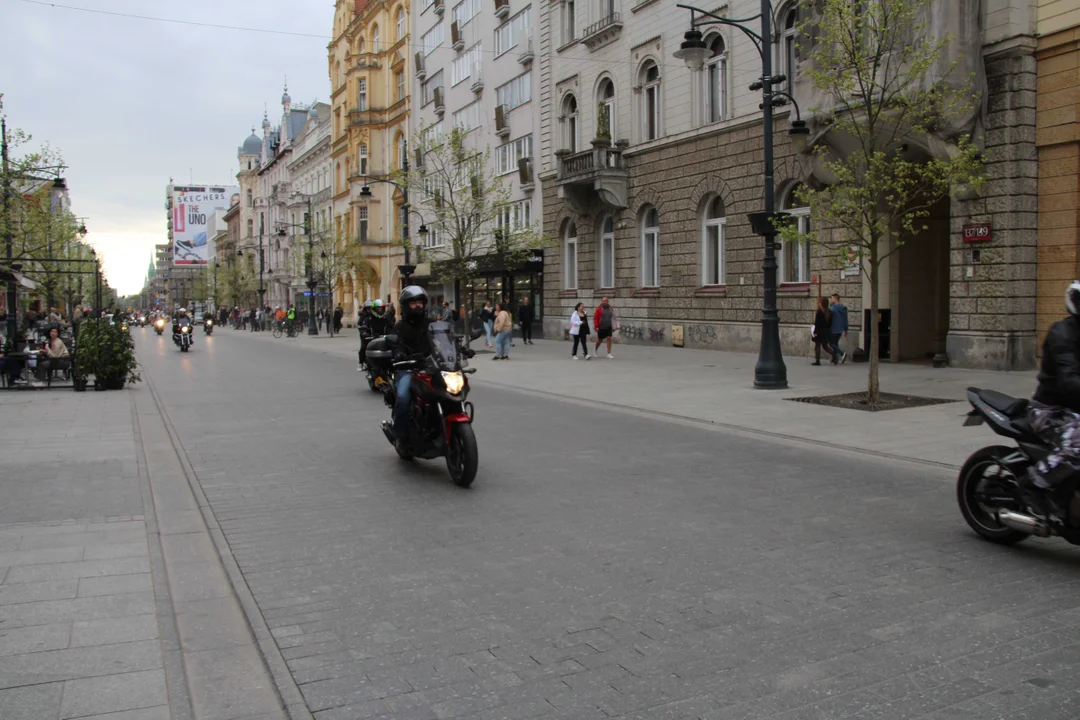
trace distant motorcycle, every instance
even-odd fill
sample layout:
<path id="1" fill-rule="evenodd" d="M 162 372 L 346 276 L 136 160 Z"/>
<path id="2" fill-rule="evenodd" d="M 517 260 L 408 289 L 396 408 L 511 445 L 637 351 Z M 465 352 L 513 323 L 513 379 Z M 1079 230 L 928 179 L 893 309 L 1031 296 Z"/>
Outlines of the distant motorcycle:
<path id="1" fill-rule="evenodd" d="M 403 459 L 410 460 L 414 457 L 429 459 L 445 457 L 450 476 L 459 487 L 469 487 L 474 480 L 478 467 L 477 441 L 472 427 L 474 405 L 466 400 L 469 390 L 467 375 L 476 371 L 467 367 L 468 359 L 476 354 L 453 335 L 451 324 L 442 322 L 431 322 L 428 327 L 431 355 L 387 364 L 388 360 L 385 356 L 374 357 L 372 348 L 378 341 L 369 342 L 367 357 L 370 366 L 374 361 L 381 371 L 397 373 L 408 370 L 413 371 L 407 437 L 401 448 L 397 445 L 393 430 L 393 418 L 382 423 L 383 432 Z M 382 387 L 386 404 L 393 408 L 396 402 L 396 383 L 392 379 Z M 393 335 L 387 335 L 381 352 L 392 354 L 398 339 Z"/>
<path id="2" fill-rule="evenodd" d="M 204 323 L 204 331 L 207 336 L 212 335 L 213 331 L 214 323 L 212 319 L 207 318 Z"/>
<path id="3" fill-rule="evenodd" d="M 192 338 L 191 339 L 192 326 L 188 320 L 185 320 L 180 324 L 178 332 L 174 336 L 174 341 L 180 348 L 182 352 L 187 352 L 191 346 Z"/>
<path id="4" fill-rule="evenodd" d="M 1032 466 L 1049 455 L 1051 448 L 1034 433 L 1027 420 L 1028 401 L 988 390 L 968 388 L 968 399 L 973 408 L 963 425 L 974 426 L 987 422 L 995 433 L 1015 441 L 1017 447 L 998 445 L 986 447 L 972 454 L 961 469 L 957 486 L 957 495 L 962 515 L 971 528 L 984 539 L 1000 544 L 1013 544 L 1033 535 L 1040 537 L 1061 537 L 1073 545 L 1080 545 L 1080 477 L 1074 476 L 1053 490 L 1058 507 L 1063 508 L 1066 518 L 1051 518 L 1027 506 L 1019 490 L 1018 481 Z"/>
<path id="5" fill-rule="evenodd" d="M 161 336 L 165 328 L 165 319 L 160 317 L 155 320 L 153 325 L 157 335 Z"/>

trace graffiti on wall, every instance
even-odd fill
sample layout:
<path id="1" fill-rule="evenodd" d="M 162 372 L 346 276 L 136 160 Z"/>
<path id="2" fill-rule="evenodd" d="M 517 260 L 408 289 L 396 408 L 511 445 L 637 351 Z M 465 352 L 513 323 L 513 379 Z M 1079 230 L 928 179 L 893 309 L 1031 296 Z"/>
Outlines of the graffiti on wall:
<path id="1" fill-rule="evenodd" d="M 719 336 L 716 326 L 712 325 L 689 325 L 686 330 L 686 334 L 689 341 L 694 344 L 703 345 L 715 344 Z"/>

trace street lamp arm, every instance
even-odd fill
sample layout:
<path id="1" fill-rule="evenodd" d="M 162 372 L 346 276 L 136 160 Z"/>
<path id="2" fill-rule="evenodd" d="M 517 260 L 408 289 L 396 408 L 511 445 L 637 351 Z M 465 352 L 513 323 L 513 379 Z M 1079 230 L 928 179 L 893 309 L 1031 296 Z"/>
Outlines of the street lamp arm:
<path id="1" fill-rule="evenodd" d="M 750 38 L 758 52 L 763 58 L 765 51 L 765 43 L 760 35 L 742 24 L 762 18 L 761 13 L 747 18 L 733 19 L 724 18 L 703 9 L 684 4 L 677 4 L 678 8 L 690 10 L 692 15 L 691 26 L 695 28 L 719 24 L 737 28 Z M 700 18 L 694 17 L 695 12 L 706 17 Z"/>
<path id="2" fill-rule="evenodd" d="M 793 105 L 796 115 L 796 120 L 801 120 L 801 112 L 798 103 L 790 93 L 783 91 L 775 90 L 771 94 L 775 97 L 780 97 L 785 98 Z"/>

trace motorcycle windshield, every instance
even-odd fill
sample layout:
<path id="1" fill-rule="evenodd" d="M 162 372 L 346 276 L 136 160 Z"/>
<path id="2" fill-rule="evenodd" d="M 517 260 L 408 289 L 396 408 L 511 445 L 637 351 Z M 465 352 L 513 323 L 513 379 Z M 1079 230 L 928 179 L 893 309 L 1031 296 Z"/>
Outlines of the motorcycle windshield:
<path id="1" fill-rule="evenodd" d="M 452 328 L 449 323 L 438 321 L 429 324 L 428 329 L 430 343 L 433 357 L 441 370 L 452 371 L 458 368 L 459 357 L 456 344 L 452 335 Z"/>

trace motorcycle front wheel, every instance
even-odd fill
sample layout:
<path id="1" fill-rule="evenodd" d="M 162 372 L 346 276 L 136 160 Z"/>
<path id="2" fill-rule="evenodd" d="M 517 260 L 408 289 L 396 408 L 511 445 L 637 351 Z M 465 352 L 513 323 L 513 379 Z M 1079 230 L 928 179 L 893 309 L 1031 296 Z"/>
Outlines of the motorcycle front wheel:
<path id="1" fill-rule="evenodd" d="M 1006 509 L 1023 513 L 1022 503 L 1017 496 L 1016 487 L 1011 473 L 1003 467 L 999 461 L 1017 451 L 1013 448 L 1002 446 L 989 446 L 974 453 L 965 463 L 960 472 L 957 485 L 957 498 L 964 519 L 975 532 L 985 539 L 998 544 L 1011 545 L 1027 538 L 1029 534 L 1009 528 L 998 521 L 993 509 Z"/>
<path id="2" fill-rule="evenodd" d="M 446 459 L 449 472 L 455 483 L 460 487 L 467 488 L 473 483 L 478 467 L 478 453 L 475 435 L 469 423 L 455 423 L 452 428 Z"/>

